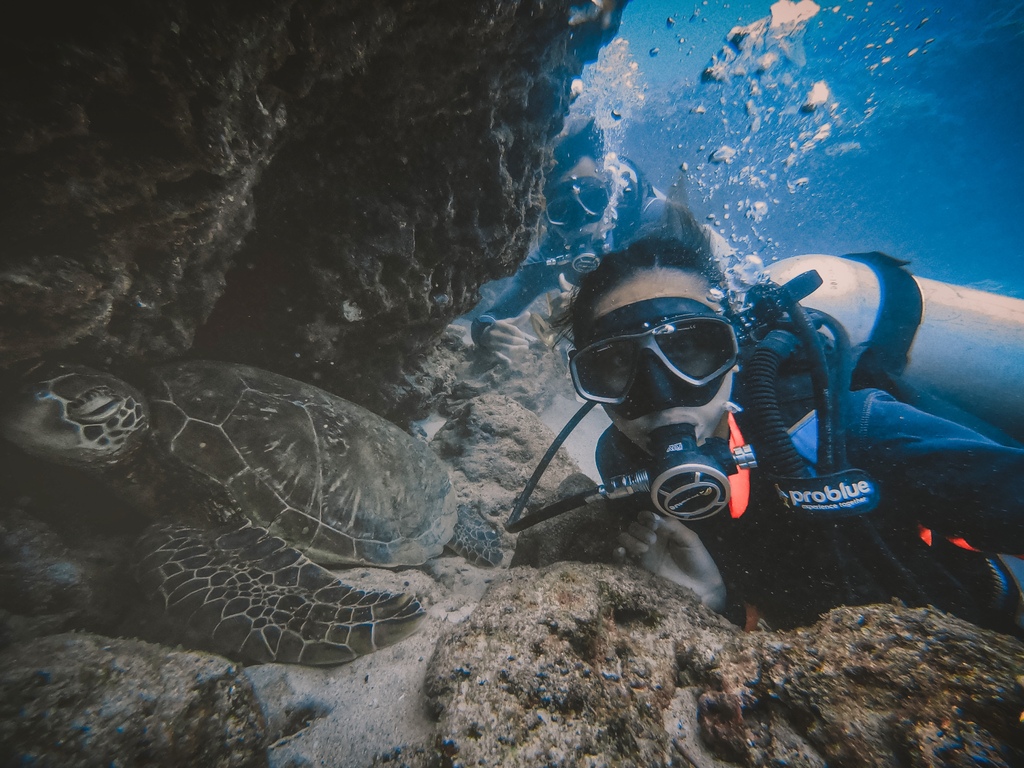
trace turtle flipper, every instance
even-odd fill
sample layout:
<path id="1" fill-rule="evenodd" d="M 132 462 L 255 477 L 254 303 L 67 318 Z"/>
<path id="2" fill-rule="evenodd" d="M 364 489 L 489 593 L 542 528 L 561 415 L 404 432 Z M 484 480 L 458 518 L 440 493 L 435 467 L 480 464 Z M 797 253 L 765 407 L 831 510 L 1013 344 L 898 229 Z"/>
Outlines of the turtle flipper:
<path id="1" fill-rule="evenodd" d="M 502 538 L 499 532 L 471 511 L 460 506 L 453 536 L 448 545 L 454 551 L 475 565 L 495 567 L 501 564 L 504 554 L 501 544 Z"/>
<path id="2" fill-rule="evenodd" d="M 203 638 L 212 650 L 249 661 L 327 665 L 343 663 L 396 642 L 412 634 L 425 614 L 421 604 L 408 594 L 364 591 L 350 587 L 266 530 L 249 525 L 227 533 L 215 533 L 173 525 L 150 527 L 139 542 L 140 559 L 136 567 L 137 578 L 147 592 L 162 599 L 170 616 L 183 624 L 189 634 Z"/>

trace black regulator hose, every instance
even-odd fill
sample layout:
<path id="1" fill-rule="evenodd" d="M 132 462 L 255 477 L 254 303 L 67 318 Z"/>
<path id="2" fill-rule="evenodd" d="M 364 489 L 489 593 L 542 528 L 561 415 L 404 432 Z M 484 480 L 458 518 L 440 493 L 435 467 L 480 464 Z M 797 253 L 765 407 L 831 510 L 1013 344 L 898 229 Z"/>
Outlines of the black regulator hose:
<path id="1" fill-rule="evenodd" d="M 796 276 L 782 286 L 768 283 L 757 298 L 769 308 L 768 317 L 774 322 L 788 315 L 788 325 L 792 336 L 798 339 L 809 366 L 817 418 L 818 433 L 816 466 L 819 474 L 829 474 L 839 467 L 836 450 L 843 438 L 840 403 L 829 369 L 821 337 L 807 310 L 799 302 L 822 285 L 821 277 L 814 269 Z M 768 403 L 775 403 L 774 378 L 782 361 L 796 350 L 796 342 L 782 344 L 777 340 L 770 345 L 781 358 L 769 368 L 770 378 L 766 379 L 760 375 L 751 376 L 757 383 L 762 398 L 758 406 L 772 408 Z M 782 422 L 770 424 L 769 430 L 759 436 L 762 442 L 767 440 L 777 448 L 790 440 Z M 792 468 L 793 453 L 782 451 L 778 458 L 785 467 Z M 764 446 L 759 449 L 759 456 L 763 458 Z M 782 433 L 778 431 L 779 424 L 783 426 Z M 839 446 L 840 456 L 844 451 Z M 793 477 L 807 475 L 787 475 Z M 773 330 L 765 339 L 772 336 Z"/>
<path id="2" fill-rule="evenodd" d="M 847 464 L 845 426 L 849 423 L 851 362 L 849 339 L 841 325 L 823 313 L 809 312 L 798 305 L 798 299 L 783 288 L 780 305 L 787 304 L 791 330 L 773 329 L 755 348 L 746 369 L 747 407 L 745 411 L 748 435 L 757 453 L 759 462 L 773 482 L 783 505 L 791 511 L 804 517 L 835 520 L 866 514 L 877 508 L 880 498 L 878 485 L 866 472 Z M 817 459 L 812 470 L 799 454 L 790 435 L 779 404 L 777 377 L 782 363 L 797 352 L 798 348 L 810 365 L 818 427 Z M 835 353 L 833 364 L 826 358 L 823 331 L 831 335 Z M 827 527 L 826 532 L 839 559 L 840 550 L 831 527 Z"/>
<path id="3" fill-rule="evenodd" d="M 567 423 L 549 447 L 516 501 L 513 509 L 505 525 L 506 530 L 511 533 L 515 533 L 538 522 L 585 503 L 585 497 L 592 492 L 577 495 L 581 498 L 570 497 L 574 505 L 567 507 L 561 506 L 558 510 L 546 516 L 538 518 L 531 516 L 524 520 L 520 519 L 528 501 L 545 470 L 569 434 L 596 405 L 596 401 L 587 401 Z"/>
<path id="4" fill-rule="evenodd" d="M 748 407 L 744 409 L 751 426 L 751 439 L 756 448 L 759 464 L 772 474 L 787 477 L 810 477 L 811 473 L 794 446 L 778 403 L 776 388 L 778 370 L 784 360 L 791 356 L 799 344 L 798 339 L 790 332 L 777 329 L 770 332 L 758 345 L 747 367 L 747 391 Z"/>
<path id="5" fill-rule="evenodd" d="M 793 300 L 789 309 L 790 319 L 797 335 L 804 343 L 804 352 L 808 357 L 817 413 L 818 429 L 817 468 L 819 473 L 824 474 L 830 473 L 838 469 L 836 462 L 836 445 L 839 439 L 837 424 L 840 413 L 837 408 L 835 388 L 830 380 L 828 366 L 820 336 L 808 313 L 797 300 Z"/>
<path id="6" fill-rule="evenodd" d="M 600 496 L 600 492 L 595 488 L 591 488 L 547 505 L 539 510 L 531 512 L 526 518 L 521 518 L 521 510 L 514 514 L 505 525 L 506 531 L 510 533 L 518 533 L 527 528 L 587 504 L 595 498 Z"/>
<path id="7" fill-rule="evenodd" d="M 849 335 L 843 325 L 832 316 L 822 311 L 812 309 L 807 312 L 818 325 L 827 328 L 835 342 L 835 366 L 832 380 L 834 417 L 833 422 L 833 434 L 837 438 L 833 447 L 835 468 L 838 469 L 847 467 L 846 438 L 846 428 L 851 419 L 849 394 L 851 389 L 853 366 L 853 360 Z"/>

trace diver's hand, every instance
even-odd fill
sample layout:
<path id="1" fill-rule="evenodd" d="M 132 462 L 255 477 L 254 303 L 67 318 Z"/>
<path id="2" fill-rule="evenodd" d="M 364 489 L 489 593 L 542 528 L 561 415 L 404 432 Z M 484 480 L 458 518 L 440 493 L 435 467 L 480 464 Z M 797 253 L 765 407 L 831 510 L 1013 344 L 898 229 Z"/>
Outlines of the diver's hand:
<path id="1" fill-rule="evenodd" d="M 628 554 L 643 568 L 670 581 L 693 590 L 707 607 L 719 612 L 724 611 L 726 604 L 726 592 L 724 583 L 716 565 L 696 533 L 677 520 L 661 517 L 645 509 L 619 538 L 620 547 L 616 551 L 616 559 L 623 561 Z"/>
<path id="2" fill-rule="evenodd" d="M 535 335 L 550 349 L 554 349 L 560 338 L 557 328 L 561 325 L 563 317 L 568 311 L 574 287 L 565 279 L 564 274 L 559 273 L 559 285 L 561 290 L 546 294 L 547 314 L 531 313 L 530 322 Z"/>
<path id="3" fill-rule="evenodd" d="M 480 338 L 480 346 L 492 353 L 505 362 L 511 365 L 514 359 L 518 359 L 537 339 L 521 329 L 517 324 L 530 316 L 529 311 L 525 311 L 516 317 L 497 321 L 482 330 Z"/>
<path id="4" fill-rule="evenodd" d="M 576 288 L 565 278 L 564 273 L 559 273 L 559 280 L 560 292 L 551 292 L 548 296 L 549 319 L 556 320 L 564 315 L 568 310 L 573 292 Z"/>

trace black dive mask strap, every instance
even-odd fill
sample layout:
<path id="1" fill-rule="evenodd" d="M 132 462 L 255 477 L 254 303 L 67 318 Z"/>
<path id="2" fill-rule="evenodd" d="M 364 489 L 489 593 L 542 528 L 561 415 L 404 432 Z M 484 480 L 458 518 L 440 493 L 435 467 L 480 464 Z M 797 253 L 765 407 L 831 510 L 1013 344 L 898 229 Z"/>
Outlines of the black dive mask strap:
<path id="1" fill-rule="evenodd" d="M 666 318 L 707 317 L 724 319 L 720 314 L 700 301 L 679 297 L 660 297 L 632 303 L 614 310 L 603 316 L 594 322 L 584 338 L 576 338 L 576 346 L 580 349 L 598 340 L 641 331 L 654 327 Z"/>

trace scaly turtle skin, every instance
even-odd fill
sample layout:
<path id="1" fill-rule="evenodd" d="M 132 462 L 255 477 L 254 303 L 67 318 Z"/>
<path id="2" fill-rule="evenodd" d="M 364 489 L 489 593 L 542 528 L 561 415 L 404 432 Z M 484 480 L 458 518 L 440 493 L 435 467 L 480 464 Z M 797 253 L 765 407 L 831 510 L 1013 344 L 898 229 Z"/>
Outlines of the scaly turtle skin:
<path id="1" fill-rule="evenodd" d="M 424 563 L 450 545 L 473 562 L 495 565 L 501 562 L 500 535 L 477 518 L 457 513 L 446 470 L 429 448 L 371 412 L 310 385 L 251 367 L 217 362 L 190 362 L 154 369 L 147 387 L 148 398 L 124 381 L 91 370 L 64 368 L 35 386 L 3 415 L 3 434 L 29 454 L 93 471 L 142 511 L 162 520 L 142 535 L 136 572 L 140 581 L 194 637 L 207 637 L 212 649 L 249 660 L 320 664 L 341 663 L 402 639 L 415 631 L 424 614 L 421 604 L 409 595 L 362 591 L 345 585 L 322 566 L 363 564 L 389 567 Z"/>

